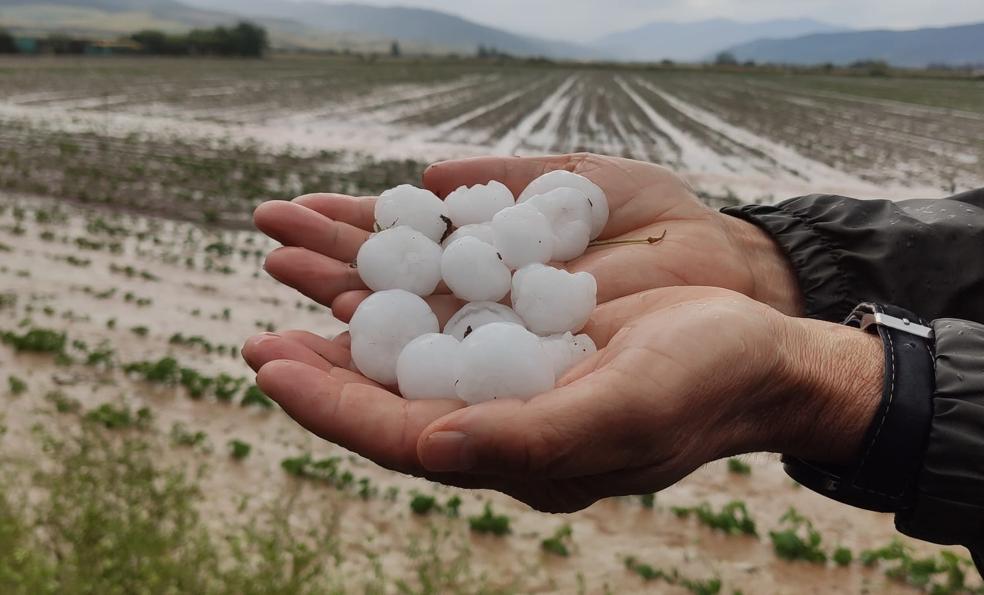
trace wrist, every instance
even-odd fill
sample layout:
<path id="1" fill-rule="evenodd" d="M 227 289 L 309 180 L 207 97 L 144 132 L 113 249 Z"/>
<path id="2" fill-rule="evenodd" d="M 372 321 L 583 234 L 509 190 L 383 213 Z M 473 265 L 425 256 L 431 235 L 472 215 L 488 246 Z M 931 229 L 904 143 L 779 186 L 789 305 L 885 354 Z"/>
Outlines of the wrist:
<path id="1" fill-rule="evenodd" d="M 747 295 L 757 301 L 767 304 L 785 314 L 791 316 L 802 316 L 804 312 L 804 301 L 794 269 L 779 245 L 766 231 L 751 223 L 719 212 L 729 235 L 736 246 L 737 253 L 744 257 L 750 276 Z"/>
<path id="2" fill-rule="evenodd" d="M 781 412 L 785 423 L 779 424 L 770 449 L 783 454 L 819 462 L 840 464 L 849 462 L 857 456 L 866 433 L 881 402 L 884 380 L 884 349 L 880 337 L 852 327 L 808 319 L 791 319 L 784 360 L 786 394 Z"/>

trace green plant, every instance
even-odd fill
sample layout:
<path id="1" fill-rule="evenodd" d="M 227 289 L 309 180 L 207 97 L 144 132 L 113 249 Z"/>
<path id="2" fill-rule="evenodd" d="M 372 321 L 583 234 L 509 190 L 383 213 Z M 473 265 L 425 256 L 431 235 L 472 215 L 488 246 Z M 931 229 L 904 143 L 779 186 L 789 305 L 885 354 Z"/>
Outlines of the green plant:
<path id="1" fill-rule="evenodd" d="M 77 413 L 81 408 L 81 404 L 78 400 L 67 397 L 62 391 L 51 391 L 45 394 L 45 399 L 55 405 L 56 411 L 59 413 Z"/>
<path id="2" fill-rule="evenodd" d="M 10 375 L 8 378 L 8 383 L 9 391 L 13 396 L 18 396 L 27 391 L 28 386 L 25 381 L 14 375 Z"/>
<path id="3" fill-rule="evenodd" d="M 681 586 L 695 595 L 716 595 L 720 592 L 722 585 L 721 580 L 717 578 L 702 580 L 691 579 L 683 576 L 674 568 L 670 573 L 642 562 L 629 555 L 624 561 L 626 568 L 646 581 L 660 580 L 669 584 Z"/>
<path id="4" fill-rule="evenodd" d="M 510 518 L 505 515 L 498 515 L 493 512 L 491 504 L 486 503 L 482 515 L 468 517 L 470 529 L 474 532 L 485 534 L 492 534 L 498 536 L 503 536 L 511 533 L 510 524 Z"/>
<path id="5" fill-rule="evenodd" d="M 790 561 L 801 560 L 817 564 L 824 564 L 827 560 L 827 555 L 821 547 L 822 537 L 810 521 L 798 513 L 794 508 L 790 508 L 780 519 L 780 523 L 785 527 L 778 531 L 769 531 L 774 550 L 779 557 Z"/>
<path id="6" fill-rule="evenodd" d="M 644 494 L 639 496 L 641 505 L 647 509 L 653 509 L 655 506 L 655 502 L 656 496 L 653 492 L 649 494 Z"/>
<path id="7" fill-rule="evenodd" d="M 850 549 L 839 545 L 834 551 L 832 558 L 837 565 L 843 567 L 848 566 L 853 560 L 853 555 Z"/>
<path id="8" fill-rule="evenodd" d="M 151 411 L 146 407 L 138 409 L 134 414 L 128 406 L 116 406 L 106 403 L 85 414 L 86 420 L 99 424 L 108 429 L 142 428 L 147 426 L 152 418 Z"/>
<path id="9" fill-rule="evenodd" d="M 751 466 L 739 459 L 732 457 L 727 460 L 728 471 L 733 474 L 747 476 L 751 474 Z"/>
<path id="10" fill-rule="evenodd" d="M 250 444 L 241 440 L 235 439 L 229 441 L 230 453 L 233 458 L 237 460 L 242 460 L 246 458 L 250 455 L 252 448 Z"/>
<path id="11" fill-rule="evenodd" d="M 732 501 L 723 506 L 720 512 L 715 512 L 708 503 L 702 503 L 696 507 L 671 507 L 672 512 L 679 518 L 688 518 L 691 514 L 695 515 L 699 522 L 713 529 L 733 535 L 743 535 L 757 536 L 756 524 L 748 512 L 746 504 L 742 501 Z"/>
<path id="12" fill-rule="evenodd" d="M 460 507 L 462 503 L 462 499 L 457 495 L 453 495 L 445 502 L 444 509 L 446 515 L 451 518 L 458 518 L 460 515 Z"/>
<path id="13" fill-rule="evenodd" d="M 250 406 L 256 406 L 265 409 L 270 409 L 274 407 L 274 402 L 266 396 L 258 386 L 254 384 L 247 388 L 241 400 L 241 406 L 245 407 Z"/>
<path id="14" fill-rule="evenodd" d="M 541 549 L 546 552 L 561 557 L 568 557 L 573 543 L 572 536 L 572 528 L 569 524 L 564 524 L 556 530 L 552 536 L 541 541 Z"/>
<path id="15" fill-rule="evenodd" d="M 180 446 L 196 447 L 204 445 L 207 441 L 207 434 L 203 431 L 198 431 L 192 432 L 183 424 L 178 422 L 172 426 L 171 433 L 171 439 L 173 444 Z"/>
<path id="16" fill-rule="evenodd" d="M 927 591 L 934 595 L 979 594 L 984 593 L 984 587 L 971 588 L 966 583 L 966 571 L 973 568 L 972 561 L 946 550 L 942 551 L 936 556 L 921 558 L 914 557 L 910 548 L 898 539 L 894 539 L 890 544 L 882 548 L 863 551 L 860 555 L 860 561 L 866 566 L 873 566 L 880 561 L 894 563 L 885 569 L 885 575 L 892 579 Z"/>
<path id="17" fill-rule="evenodd" d="M 434 496 L 419 494 L 414 494 L 410 502 L 410 507 L 414 514 L 425 516 L 437 508 L 437 502 Z"/>
<path id="18" fill-rule="evenodd" d="M 32 328 L 21 334 L 11 331 L 0 333 L 0 338 L 4 343 L 9 345 L 19 352 L 51 353 L 55 354 L 62 353 L 66 346 L 66 334 L 54 330 L 41 328 Z"/>

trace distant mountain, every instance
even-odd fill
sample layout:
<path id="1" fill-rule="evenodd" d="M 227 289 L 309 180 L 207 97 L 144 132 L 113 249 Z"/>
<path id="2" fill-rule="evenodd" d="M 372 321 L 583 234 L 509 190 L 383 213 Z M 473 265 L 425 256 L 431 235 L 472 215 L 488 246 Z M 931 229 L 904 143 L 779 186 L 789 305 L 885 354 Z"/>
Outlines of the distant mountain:
<path id="1" fill-rule="evenodd" d="M 29 32 L 61 31 L 78 34 L 125 34 L 149 27 L 169 31 L 181 31 L 196 27 L 208 27 L 233 23 L 242 18 L 233 14 L 193 7 L 174 0 L 42 0 L 0 0 L 0 22 L 3 26 Z M 304 35 L 306 31 L 303 25 L 279 19 L 260 19 L 259 23 L 270 29 L 275 38 L 285 39 Z"/>
<path id="2" fill-rule="evenodd" d="M 624 60 L 647 61 L 670 59 L 681 61 L 697 61 L 704 60 L 723 49 L 761 38 L 785 38 L 814 33 L 845 31 L 845 28 L 809 19 L 793 19 L 756 22 L 741 22 L 725 19 L 712 19 L 700 21 L 682 23 L 666 22 L 655 22 L 633 29 L 608 35 L 598 40 L 594 45 L 613 58 Z"/>
<path id="3" fill-rule="evenodd" d="M 984 65 L 984 23 L 979 24 L 900 31 L 890 30 L 874 30 L 810 35 L 789 39 L 764 39 L 731 47 L 730 51 L 741 60 L 796 64 L 813 64 L 826 63 L 845 64 L 860 60 L 883 60 L 893 65 L 909 67 L 923 67 L 933 64 L 966 65 Z"/>
<path id="4" fill-rule="evenodd" d="M 481 45 L 516 55 L 564 58 L 589 58 L 597 55 L 593 49 L 585 46 L 522 35 L 483 25 L 446 13 L 432 10 L 394 6 L 384 7 L 353 4 L 328 4 L 310 1 L 268 0 L 186 0 L 191 4 L 203 8 L 256 16 L 274 17 L 303 23 L 307 26 L 334 33 L 359 34 L 427 44 L 463 52 L 472 53 Z"/>

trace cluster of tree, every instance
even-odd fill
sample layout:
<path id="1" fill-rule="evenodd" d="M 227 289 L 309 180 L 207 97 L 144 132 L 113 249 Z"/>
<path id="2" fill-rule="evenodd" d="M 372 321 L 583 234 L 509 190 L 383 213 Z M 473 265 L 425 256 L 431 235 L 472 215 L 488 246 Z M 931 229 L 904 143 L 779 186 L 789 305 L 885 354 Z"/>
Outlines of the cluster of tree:
<path id="1" fill-rule="evenodd" d="M 141 45 L 144 53 L 159 55 L 204 55 L 260 57 L 265 53 L 269 46 L 268 34 L 264 28 L 247 22 L 241 22 L 233 27 L 218 27 L 211 29 L 195 29 L 186 34 L 169 34 L 155 30 L 144 30 L 132 35 L 131 39 Z"/>
<path id="2" fill-rule="evenodd" d="M 17 53 L 18 49 L 14 37 L 8 32 L 6 30 L 0 29 L 0 54 L 6 54 Z"/>

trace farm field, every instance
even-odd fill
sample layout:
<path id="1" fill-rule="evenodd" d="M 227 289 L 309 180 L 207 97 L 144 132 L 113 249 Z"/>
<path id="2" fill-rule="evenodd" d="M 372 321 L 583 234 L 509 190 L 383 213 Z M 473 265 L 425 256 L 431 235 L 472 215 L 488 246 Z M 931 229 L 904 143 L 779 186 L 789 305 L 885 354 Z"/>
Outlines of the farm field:
<path id="1" fill-rule="evenodd" d="M 843 192 L 872 197 L 938 196 L 984 184 L 984 82 L 729 74 L 438 61 L 278 58 L 263 61 L 0 59 L 0 481 L 0 592 L 41 593 L 54 579 L 93 592 L 128 591 L 121 577 L 183 585 L 188 592 L 543 593 L 919 593 L 932 581 L 959 594 L 962 571 L 971 586 L 979 585 L 964 553 L 900 538 L 888 516 L 848 509 L 794 485 L 770 454 L 713 463 L 660 495 L 608 500 L 573 515 L 542 515 L 495 493 L 458 491 L 389 472 L 303 431 L 258 393 L 238 348 L 251 333 L 297 329 L 329 336 L 345 328 L 327 310 L 273 281 L 261 268 L 272 243 L 249 227 L 249 214 L 260 201 L 318 191 L 370 194 L 416 178 L 430 160 L 485 154 L 593 151 L 655 161 L 681 171 L 712 204 L 771 200 L 806 192 Z M 147 555 L 142 574 L 97 563 L 123 550 Z"/>

